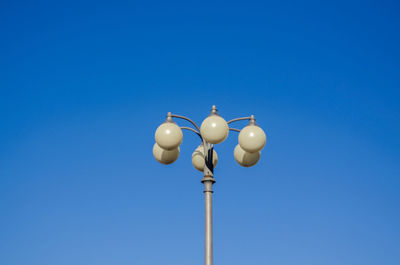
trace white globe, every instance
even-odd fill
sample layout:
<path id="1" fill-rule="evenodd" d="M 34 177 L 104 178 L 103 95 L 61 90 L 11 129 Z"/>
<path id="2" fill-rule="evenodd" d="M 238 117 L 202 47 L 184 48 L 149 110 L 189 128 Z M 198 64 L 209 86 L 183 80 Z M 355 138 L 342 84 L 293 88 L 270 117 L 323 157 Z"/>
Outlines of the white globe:
<path id="1" fill-rule="evenodd" d="M 181 128 L 174 123 L 170 122 L 165 122 L 158 127 L 155 133 L 155 139 L 157 144 L 162 148 L 166 150 L 173 150 L 177 148 L 181 143 L 183 138 L 183 136 Z"/>
<path id="2" fill-rule="evenodd" d="M 180 151 L 179 147 L 176 148 L 172 150 L 166 150 L 162 148 L 156 143 L 155 143 L 153 147 L 153 154 L 156 160 L 161 163 L 164 164 L 170 164 L 176 161 L 179 156 L 180 152 Z"/>
<path id="3" fill-rule="evenodd" d="M 204 120 L 201 125 L 200 131 L 203 138 L 209 143 L 213 144 L 217 144 L 223 142 L 227 137 L 229 132 L 229 128 L 227 122 L 221 117 L 217 115 L 211 115 Z"/>
<path id="4" fill-rule="evenodd" d="M 266 142 L 266 135 L 262 129 L 258 126 L 254 125 L 248 125 L 240 131 L 239 136 L 238 138 L 240 147 L 244 150 L 250 153 L 253 153 L 259 151 L 265 146 Z"/>
<path id="5" fill-rule="evenodd" d="M 192 163 L 195 168 L 200 171 L 203 171 L 204 169 L 205 163 L 204 150 L 204 146 L 202 145 L 198 146 L 192 155 Z M 215 150 L 213 150 L 213 166 L 216 167 L 218 160 L 218 156 Z"/>
<path id="6" fill-rule="evenodd" d="M 249 167 L 254 165 L 258 162 L 260 158 L 261 152 L 259 151 L 252 153 L 246 152 L 246 151 L 242 149 L 240 145 L 237 145 L 234 150 L 234 156 L 235 160 L 239 163 L 239 165 L 246 167 Z"/>

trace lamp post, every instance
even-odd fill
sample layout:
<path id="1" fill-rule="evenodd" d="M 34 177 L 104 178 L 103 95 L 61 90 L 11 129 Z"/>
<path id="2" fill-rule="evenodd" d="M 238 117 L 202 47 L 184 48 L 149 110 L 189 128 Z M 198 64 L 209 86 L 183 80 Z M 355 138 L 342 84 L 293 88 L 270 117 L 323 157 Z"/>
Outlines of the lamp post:
<path id="1" fill-rule="evenodd" d="M 203 179 L 200 181 L 204 184 L 205 202 L 205 265 L 213 265 L 213 237 L 212 214 L 212 186 L 215 182 L 214 173 L 214 169 L 218 161 L 218 157 L 213 145 L 223 142 L 227 137 L 230 131 L 235 131 L 240 133 L 238 139 L 239 143 L 234 149 L 234 158 L 241 166 L 248 167 L 255 165 L 260 158 L 261 150 L 264 146 L 266 142 L 266 136 L 263 130 L 256 124 L 254 116 L 245 117 L 233 119 L 227 122 L 219 115 L 215 106 L 213 106 L 210 114 L 202 123 L 200 127 L 190 119 L 184 116 L 176 115 L 168 112 L 166 121 L 157 128 L 155 135 L 156 142 L 153 147 L 153 154 L 156 160 L 163 164 L 171 164 L 178 158 L 180 151 L 179 147 L 183 139 L 182 129 L 191 131 L 197 134 L 201 138 L 201 143 L 195 150 L 192 155 L 192 164 L 198 170 L 203 172 Z M 241 130 L 234 128 L 230 128 L 229 124 L 243 120 L 249 120 L 249 124 Z M 196 128 L 188 127 L 180 127 L 174 122 L 173 118 L 183 119 L 188 121 Z"/>

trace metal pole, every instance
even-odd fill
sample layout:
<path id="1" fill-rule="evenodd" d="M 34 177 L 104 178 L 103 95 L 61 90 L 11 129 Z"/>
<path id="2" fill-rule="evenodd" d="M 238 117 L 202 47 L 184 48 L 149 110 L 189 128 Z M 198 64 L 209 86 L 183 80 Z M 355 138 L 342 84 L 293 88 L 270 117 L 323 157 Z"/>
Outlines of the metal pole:
<path id="1" fill-rule="evenodd" d="M 213 234 L 212 211 L 212 192 L 213 194 L 212 186 L 215 181 L 214 178 L 205 176 L 203 180 L 202 181 L 204 184 L 205 190 L 204 188 L 205 200 L 205 265 L 213 265 Z"/>

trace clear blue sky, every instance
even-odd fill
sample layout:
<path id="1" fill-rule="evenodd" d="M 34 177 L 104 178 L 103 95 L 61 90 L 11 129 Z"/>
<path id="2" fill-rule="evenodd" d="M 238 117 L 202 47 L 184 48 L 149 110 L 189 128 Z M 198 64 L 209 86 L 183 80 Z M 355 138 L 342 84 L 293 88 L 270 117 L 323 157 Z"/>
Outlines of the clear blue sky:
<path id="1" fill-rule="evenodd" d="M 155 130 L 168 111 L 189 116 L 200 123 L 208 114 L 214 103 L 226 119 L 253 114 L 267 133 L 268 141 L 259 163 L 253 168 L 242 168 L 234 162 L 233 151 L 238 135 L 231 132 L 228 140 L 216 147 L 220 161 L 216 169 L 215 201 L 215 264 L 244 265 L 398 265 L 400 261 L 400 17 L 400 5 L 395 1 L 299 1 L 171 2 L 73 1 L 2 1 L 0 12 L 0 265 L 153 265 L 158 264 L 203 265 L 203 198 L 201 176 L 191 165 L 191 154 L 198 144 L 198 137 L 185 131 L 179 161 L 169 166 L 158 164 L 151 155 Z"/>

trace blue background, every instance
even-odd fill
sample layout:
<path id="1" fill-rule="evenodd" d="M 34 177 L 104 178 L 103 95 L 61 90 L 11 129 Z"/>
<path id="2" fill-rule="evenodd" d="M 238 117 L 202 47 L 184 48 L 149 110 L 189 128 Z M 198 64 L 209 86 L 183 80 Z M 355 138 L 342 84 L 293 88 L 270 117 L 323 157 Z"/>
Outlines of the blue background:
<path id="1" fill-rule="evenodd" d="M 227 119 L 254 114 L 269 138 L 260 162 L 252 168 L 241 168 L 233 159 L 233 149 L 237 142 L 237 133 L 231 132 L 228 139 L 216 147 L 220 161 L 216 169 L 215 201 L 215 264 L 339 265 L 398 265 L 400 261 L 400 108 L 399 104 L 400 72 L 400 5 L 395 1 L 295 1 L 257 2 L 253 1 L 213 2 L 44 1 L 34 2 L 1 1 L 0 13 L 0 263 L 6 265 L 136 264 L 140 265 L 171 264 L 203 264 L 203 198 L 201 176 L 191 165 L 191 154 L 198 144 L 197 136 L 185 131 L 179 160 L 168 167 L 157 163 L 152 156 L 155 128 L 163 122 L 168 111 L 189 116 L 199 123 L 207 116 L 212 105 L 217 105 L 221 115 Z"/>

